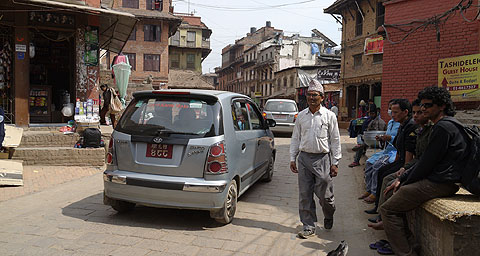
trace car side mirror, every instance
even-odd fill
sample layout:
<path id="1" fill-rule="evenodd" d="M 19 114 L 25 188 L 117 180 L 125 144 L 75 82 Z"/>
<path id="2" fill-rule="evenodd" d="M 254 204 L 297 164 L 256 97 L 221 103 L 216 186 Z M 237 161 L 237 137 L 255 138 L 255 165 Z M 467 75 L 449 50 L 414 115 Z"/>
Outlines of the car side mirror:
<path id="1" fill-rule="evenodd" d="M 276 121 L 272 119 L 266 119 L 266 122 L 269 127 L 275 127 L 276 125 Z"/>

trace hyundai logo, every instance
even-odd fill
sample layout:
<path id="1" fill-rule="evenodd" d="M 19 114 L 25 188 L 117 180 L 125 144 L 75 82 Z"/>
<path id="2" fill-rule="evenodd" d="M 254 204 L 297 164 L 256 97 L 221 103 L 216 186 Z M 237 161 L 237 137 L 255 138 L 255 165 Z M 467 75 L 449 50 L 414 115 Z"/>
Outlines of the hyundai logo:
<path id="1" fill-rule="evenodd" d="M 160 143 L 164 140 L 163 139 L 159 137 L 155 137 L 153 140 L 154 143 Z"/>

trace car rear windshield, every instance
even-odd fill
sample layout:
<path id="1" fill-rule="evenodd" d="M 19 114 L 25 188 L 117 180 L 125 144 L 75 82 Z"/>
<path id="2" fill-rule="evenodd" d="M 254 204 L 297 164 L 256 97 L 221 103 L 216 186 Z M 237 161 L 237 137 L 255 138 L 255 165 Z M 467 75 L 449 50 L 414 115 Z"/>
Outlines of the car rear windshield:
<path id="1" fill-rule="evenodd" d="M 266 103 L 265 110 L 268 111 L 287 112 L 297 112 L 297 108 L 295 103 L 291 102 L 275 101 L 271 101 Z"/>
<path id="2" fill-rule="evenodd" d="M 223 134 L 223 128 L 221 114 L 221 104 L 216 100 L 185 97 L 166 96 L 159 96 L 143 97 L 133 100 L 126 109 L 115 129 L 121 132 L 133 135 L 156 136 L 163 134 L 181 135 L 191 137 L 208 137 L 217 136 Z"/>

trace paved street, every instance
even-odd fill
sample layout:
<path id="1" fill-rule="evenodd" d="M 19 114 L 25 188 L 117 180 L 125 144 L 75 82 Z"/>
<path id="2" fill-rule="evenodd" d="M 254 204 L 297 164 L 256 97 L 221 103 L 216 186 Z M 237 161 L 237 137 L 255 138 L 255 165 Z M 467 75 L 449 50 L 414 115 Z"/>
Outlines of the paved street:
<path id="1" fill-rule="evenodd" d="M 345 148 L 352 148 L 354 140 L 342 136 L 342 147 L 344 156 L 341 162 L 339 177 L 335 178 L 335 191 L 337 207 L 334 226 L 331 231 L 322 230 L 323 220 L 319 224 L 316 236 L 307 240 L 302 240 L 294 237 L 301 227 L 298 217 L 298 194 L 296 175 L 288 170 L 288 156 L 289 138 L 276 138 L 277 151 L 274 179 L 271 183 L 258 183 L 240 198 L 236 215 L 233 224 L 222 226 L 210 219 L 208 212 L 137 207 L 132 213 L 120 215 L 102 203 L 103 180 L 100 173 L 78 179 L 32 194 L 0 202 L 0 255 L 190 255 L 325 255 L 329 251 L 335 249 L 341 240 L 346 240 L 349 245 L 349 255 L 377 255 L 367 247 L 369 243 L 382 237 L 382 232 L 374 232 L 367 228 L 367 215 L 362 211 L 370 207 L 355 198 L 361 193 L 362 175 L 362 168 L 347 168 L 353 157 L 352 151 L 347 152 Z M 321 212 L 318 208 L 319 220 L 323 219 Z"/>

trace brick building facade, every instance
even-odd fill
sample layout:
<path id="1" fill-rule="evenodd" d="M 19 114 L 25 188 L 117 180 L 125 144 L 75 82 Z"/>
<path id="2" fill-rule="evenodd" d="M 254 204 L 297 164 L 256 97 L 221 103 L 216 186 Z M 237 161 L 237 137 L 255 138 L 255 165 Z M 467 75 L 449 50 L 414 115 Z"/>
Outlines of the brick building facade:
<path id="1" fill-rule="evenodd" d="M 124 48 L 122 53 L 128 56 L 132 71 L 130 79 L 131 83 L 142 83 L 147 77 L 151 76 L 152 84 L 156 87 L 165 87 L 168 81 L 169 59 L 169 51 L 168 47 L 169 39 L 176 31 L 182 19 L 172 14 L 171 4 L 171 0 L 162 1 L 152 0 L 113 0 L 111 2 L 113 9 L 133 14 L 139 20 Z M 110 64 L 115 54 L 107 54 L 105 62 Z M 106 65 L 107 69 L 111 65 Z"/>
<path id="2" fill-rule="evenodd" d="M 439 27 L 439 41 L 437 41 L 437 31 L 434 26 L 430 26 L 425 29 L 421 29 L 413 33 L 400 43 L 394 44 L 386 40 L 384 48 L 382 99 L 382 116 L 386 116 L 386 107 L 390 98 L 405 98 L 412 100 L 416 98 L 418 92 L 425 87 L 438 84 L 438 59 L 454 57 L 479 53 L 479 21 L 468 23 L 458 12 Z M 406 23 L 414 20 L 425 20 L 445 12 L 457 5 L 459 1 L 453 0 L 427 0 L 421 1 L 403 0 L 385 2 L 385 24 L 392 24 Z M 386 25 L 390 40 L 395 42 L 400 41 L 406 33 Z M 472 108 L 480 106 L 480 101 L 475 102 L 463 102 L 455 104 L 457 108 Z M 466 18 L 473 19 L 478 9 L 472 6 L 465 14 Z M 407 30 L 408 27 L 401 27 Z"/>
<path id="3" fill-rule="evenodd" d="M 366 39 L 377 38 L 383 36 L 377 32 L 377 28 L 383 25 L 384 11 L 382 0 L 376 0 L 372 1 L 368 0 L 357 1 L 349 0 L 337 0 L 329 7 L 325 9 L 325 13 L 341 16 L 342 28 L 342 35 L 341 72 L 339 81 L 344 93 L 339 103 L 340 117 L 344 119 L 348 119 L 356 117 L 358 105 L 361 100 L 373 99 L 379 104 L 382 96 L 382 70 L 383 54 L 365 54 L 365 45 Z"/>

